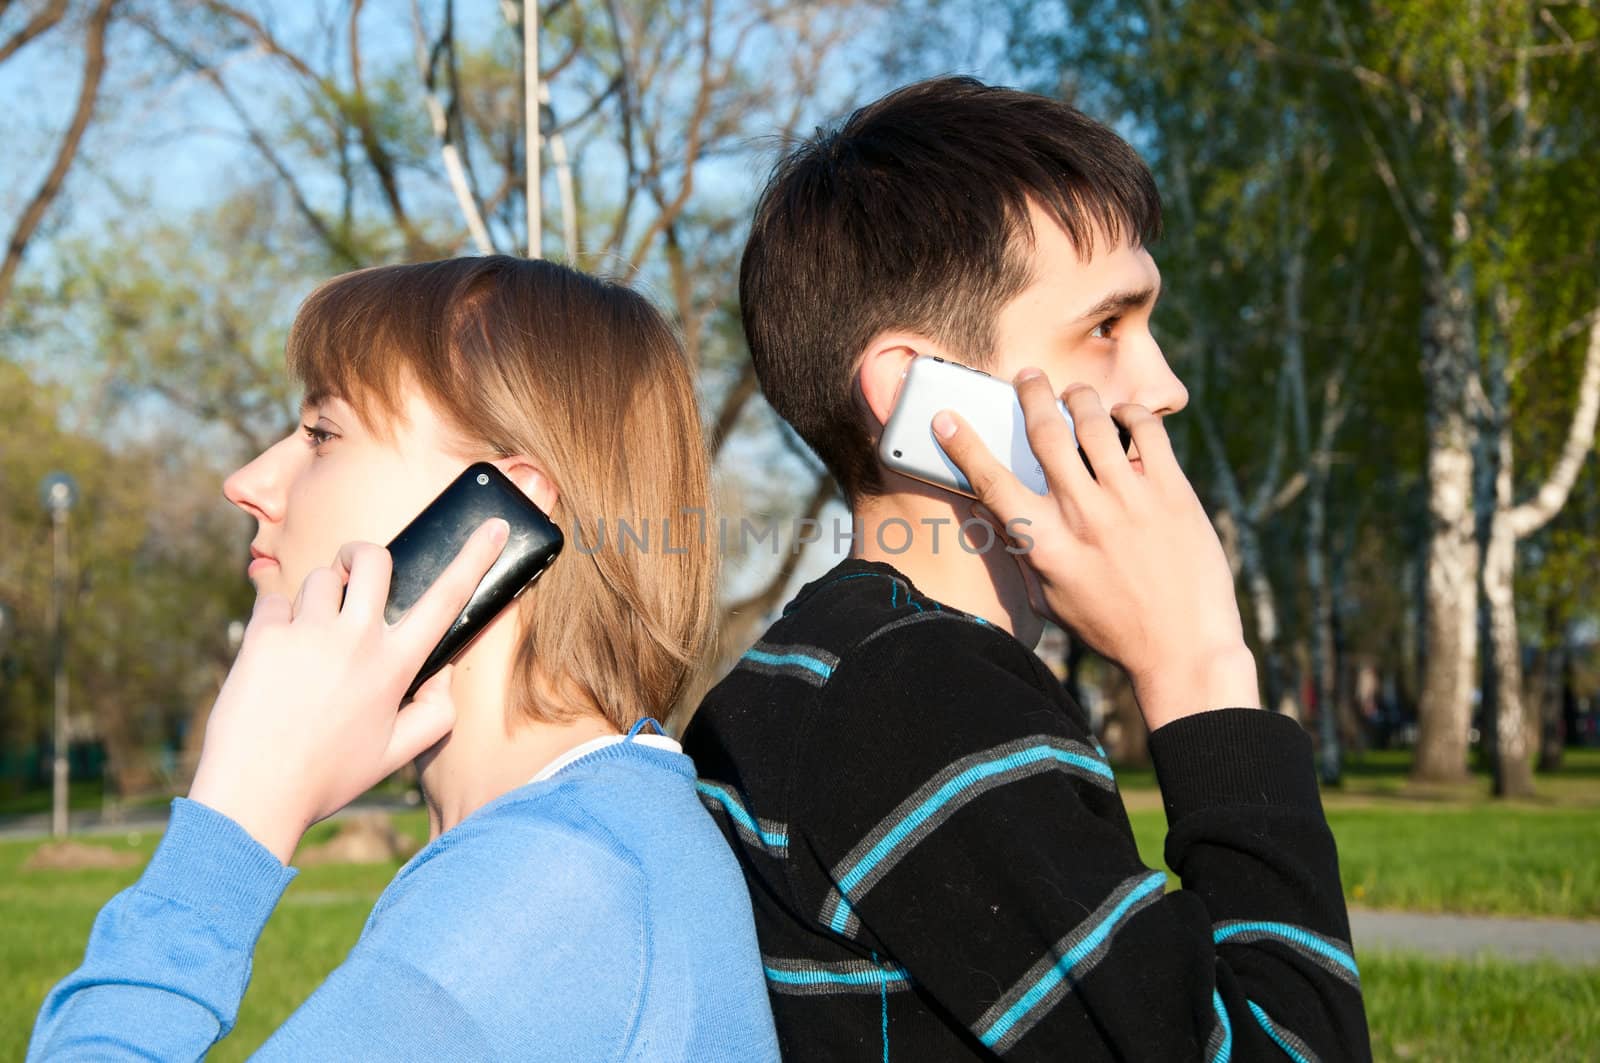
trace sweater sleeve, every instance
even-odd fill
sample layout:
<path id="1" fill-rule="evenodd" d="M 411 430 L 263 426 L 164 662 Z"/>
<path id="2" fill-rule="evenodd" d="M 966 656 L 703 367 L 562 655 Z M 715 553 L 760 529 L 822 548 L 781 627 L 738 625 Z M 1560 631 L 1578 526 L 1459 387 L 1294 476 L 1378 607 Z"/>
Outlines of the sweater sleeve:
<path id="1" fill-rule="evenodd" d="M 879 963 L 891 963 L 986 1048 L 1006 1059 L 1056 1059 L 1067 1046 L 1086 1058 L 1354 1060 L 1371 1055 L 1333 844 L 1312 775 L 1309 742 L 1295 722 L 1257 710 L 1221 710 L 1174 722 L 1151 737 L 1169 816 L 1167 858 L 1184 887 L 1168 893 L 1165 875 L 1141 863 L 1105 755 L 1076 719 L 1043 692 L 1030 655 L 1002 634 L 924 623 L 857 649 L 833 672 L 801 751 L 791 803 L 791 886 L 824 927 Z"/>
<path id="2" fill-rule="evenodd" d="M 643 873 L 633 856 L 598 832 L 501 818 L 487 824 L 466 824 L 424 862 L 405 868 L 384 895 L 352 953 L 259 1050 L 261 1062 L 353 1059 L 593 1061 L 621 1060 L 631 1048 L 648 981 L 650 929 Z"/>
<path id="3" fill-rule="evenodd" d="M 259 1050 L 258 1060 L 435 1059 L 618 1060 L 631 1045 L 647 982 L 650 932 L 642 873 L 629 852 L 578 827 L 499 821 L 458 827 L 461 833 L 401 872 L 387 890 L 350 955 Z M 266 919 L 295 871 L 286 868 L 232 820 L 196 803 L 180 799 L 161 845 L 138 883 L 109 902 L 97 919 L 83 964 L 49 994 L 38 1018 L 27 1059 L 197 1060 L 232 1029 L 249 978 L 252 952 Z"/>
<path id="4" fill-rule="evenodd" d="M 35 1060 L 66 1058 L 196 1060 L 231 1030 L 250 976 L 253 950 L 260 933 L 282 893 L 295 874 L 232 820 L 200 803 L 175 799 L 167 831 L 139 881 L 106 904 L 95 921 L 82 965 L 50 991 L 37 1018 L 27 1059 Z"/>

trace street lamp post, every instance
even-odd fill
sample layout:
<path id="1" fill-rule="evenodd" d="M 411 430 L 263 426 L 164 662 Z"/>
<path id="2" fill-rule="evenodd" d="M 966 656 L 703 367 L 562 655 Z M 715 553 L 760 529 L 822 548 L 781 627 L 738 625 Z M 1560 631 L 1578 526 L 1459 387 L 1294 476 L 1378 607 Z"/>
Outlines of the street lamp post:
<path id="1" fill-rule="evenodd" d="M 52 472 L 41 483 L 42 500 L 51 517 L 53 560 L 51 592 L 52 649 L 54 685 L 53 740 L 54 744 L 52 772 L 53 789 L 51 831 L 54 838 L 63 839 L 68 831 L 68 784 L 69 778 L 67 718 L 68 686 L 66 663 L 65 595 L 67 576 L 67 516 L 77 497 L 77 487 L 72 478 L 64 472 Z"/>

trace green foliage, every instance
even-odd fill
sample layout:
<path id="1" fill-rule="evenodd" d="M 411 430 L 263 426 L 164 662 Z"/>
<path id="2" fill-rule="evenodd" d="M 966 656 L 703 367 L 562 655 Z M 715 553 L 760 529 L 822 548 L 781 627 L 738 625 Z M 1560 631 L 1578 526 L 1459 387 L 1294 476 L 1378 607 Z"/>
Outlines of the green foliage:
<path id="1" fill-rule="evenodd" d="M 74 717 L 83 717 L 106 744 L 119 782 L 128 786 L 149 783 L 153 748 L 176 742 L 197 701 L 209 699 L 218 661 L 227 661 L 226 623 L 247 613 L 250 593 L 241 575 L 245 556 L 242 524 L 218 496 L 216 472 L 170 436 L 156 432 L 143 442 L 116 444 L 60 425 L 61 395 L 38 384 L 17 364 L 0 358 L 0 544 L 0 597 L 16 614 L 16 632 L 0 653 L 0 750 L 10 753 L 42 745 L 48 733 L 51 701 L 48 607 L 52 566 L 50 523 L 39 500 L 38 483 L 50 470 L 65 470 L 77 480 L 81 496 L 70 516 L 71 574 L 67 593 L 69 705 Z M 34 780 L 8 778 L 0 784 L 14 789 Z"/>
<path id="2" fill-rule="evenodd" d="M 1018 0 L 1009 5 L 1008 53 L 1027 85 L 1062 95 L 1100 117 L 1112 117 L 1152 164 L 1167 208 L 1167 235 L 1152 249 L 1165 274 L 1156 334 L 1192 392 L 1191 410 L 1171 424 L 1192 479 L 1215 510 L 1226 498 L 1197 426 L 1205 416 L 1219 426 L 1220 444 L 1246 495 L 1272 475 L 1273 441 L 1283 433 L 1285 349 L 1298 335 L 1304 344 L 1309 426 L 1314 434 L 1328 381 L 1338 379 L 1351 413 L 1330 458 L 1331 555 L 1346 600 L 1344 649 L 1401 665 L 1404 619 L 1417 593 L 1397 578 L 1425 543 L 1426 395 L 1419 367 L 1429 252 L 1470 273 L 1486 375 L 1498 350 L 1516 371 L 1509 400 L 1519 501 L 1546 477 L 1565 436 L 1588 330 L 1572 327 L 1600 304 L 1593 249 L 1600 241 L 1600 138 L 1592 90 L 1600 80 L 1600 20 L 1589 7 L 1422 0 L 1374 5 L 1361 0 L 1288 0 L 1261 9 L 1221 1 Z M 1544 639 L 1552 608 L 1562 621 L 1594 615 L 1592 570 L 1600 559 L 1597 482 L 1591 462 L 1559 522 L 1521 555 L 1529 638 Z M 1261 530 L 1291 640 L 1305 637 L 1310 605 L 1305 595 L 1303 511 L 1293 505 L 1270 516 Z M 1290 432 L 1279 481 L 1305 464 L 1307 447 Z M 1298 302 L 1289 276 L 1303 269 Z"/>

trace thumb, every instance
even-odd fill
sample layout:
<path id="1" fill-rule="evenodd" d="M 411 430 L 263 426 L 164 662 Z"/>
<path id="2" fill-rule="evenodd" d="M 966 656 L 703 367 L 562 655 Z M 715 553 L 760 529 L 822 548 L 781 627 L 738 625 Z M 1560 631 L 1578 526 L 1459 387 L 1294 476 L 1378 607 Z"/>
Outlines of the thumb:
<path id="1" fill-rule="evenodd" d="M 456 711 L 451 691 L 454 666 L 448 664 L 421 686 L 413 698 L 396 715 L 389 742 L 383 758 L 383 771 L 386 776 L 413 760 L 450 733 L 456 720 Z"/>

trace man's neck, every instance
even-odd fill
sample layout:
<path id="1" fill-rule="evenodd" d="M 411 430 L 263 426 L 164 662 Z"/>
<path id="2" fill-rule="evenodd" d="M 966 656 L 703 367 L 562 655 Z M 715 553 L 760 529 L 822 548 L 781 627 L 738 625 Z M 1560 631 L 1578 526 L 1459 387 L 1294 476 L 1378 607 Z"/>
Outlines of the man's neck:
<path id="1" fill-rule="evenodd" d="M 451 684 L 457 723 L 449 736 L 418 759 L 420 783 L 429 817 L 430 837 L 437 837 L 492 800 L 528 783 L 540 770 L 566 752 L 597 737 L 619 733 L 608 721 L 590 713 L 562 723 L 512 719 L 508 716 L 510 668 L 517 631 L 514 610 L 492 622 L 456 662 Z"/>
<path id="2" fill-rule="evenodd" d="M 970 500 L 896 476 L 899 482 L 889 493 L 857 500 L 852 513 L 855 526 L 853 557 L 887 563 L 903 573 L 923 594 L 1003 628 L 1031 649 L 1038 642 L 1043 624 L 1030 605 L 1026 585 L 1017 557 L 1007 552 L 1004 540 L 989 535 L 972 515 Z"/>

